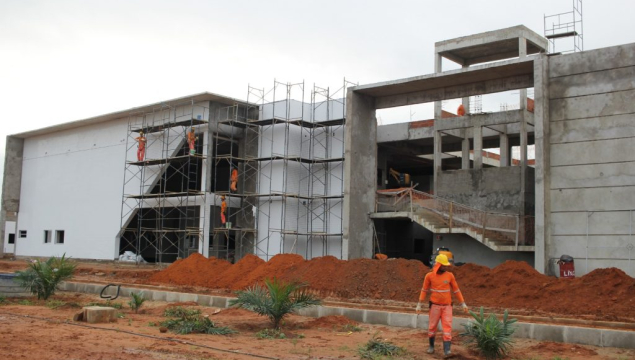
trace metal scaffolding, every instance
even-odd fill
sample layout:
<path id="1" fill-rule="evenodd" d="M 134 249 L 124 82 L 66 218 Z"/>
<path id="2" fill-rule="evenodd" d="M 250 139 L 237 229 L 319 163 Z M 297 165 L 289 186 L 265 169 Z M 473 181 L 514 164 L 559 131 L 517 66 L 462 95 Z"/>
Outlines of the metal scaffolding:
<path id="1" fill-rule="evenodd" d="M 556 42 L 565 43 L 560 40 L 568 39 L 572 39 L 572 45 L 566 45 L 564 49 L 557 52 L 560 53 L 579 52 L 584 50 L 583 41 L 582 0 L 572 0 L 572 11 L 551 15 L 544 15 L 544 36 L 549 40 L 549 53 L 556 53 Z"/>
<path id="2" fill-rule="evenodd" d="M 275 82 L 271 90 L 248 87 L 248 105 L 234 105 L 220 110 L 214 138 L 213 179 L 214 204 L 211 210 L 212 222 L 210 255 L 236 261 L 251 252 L 266 260 L 279 253 L 296 253 L 308 258 L 327 255 L 342 256 L 342 215 L 345 112 L 344 99 L 350 82 L 344 81 L 343 86 L 334 92 L 314 85 L 309 103 L 305 102 L 305 84 Z M 227 225 L 219 224 L 221 196 L 225 196 Z M 237 191 L 230 190 L 233 169 L 238 170 Z"/>
<path id="3" fill-rule="evenodd" d="M 192 251 L 198 251 L 205 224 L 205 192 L 202 188 L 206 156 L 203 155 L 205 134 L 209 120 L 209 108 L 191 100 L 175 105 L 162 104 L 146 112 L 130 112 L 127 131 L 125 165 L 121 216 L 120 253 L 131 251 L 152 262 L 171 262 L 179 258 L 187 257 Z M 197 136 L 193 153 L 190 151 L 186 137 L 192 129 Z M 141 138 L 145 138 L 145 156 L 137 157 Z"/>

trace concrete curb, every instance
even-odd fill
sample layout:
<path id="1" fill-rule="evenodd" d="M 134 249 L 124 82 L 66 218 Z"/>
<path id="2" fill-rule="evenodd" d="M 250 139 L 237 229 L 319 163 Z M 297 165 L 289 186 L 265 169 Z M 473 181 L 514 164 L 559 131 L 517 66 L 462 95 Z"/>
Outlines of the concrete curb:
<path id="1" fill-rule="evenodd" d="M 533 339 L 541 341 L 548 341 L 608 347 L 635 349 L 635 331 L 630 331 L 560 325 L 553 325 L 521 322 L 517 322 L 515 337 Z M 419 315 L 408 313 L 392 312 L 329 306 L 316 306 L 299 311 L 300 315 L 310 317 L 319 317 L 333 315 L 342 315 L 361 323 L 399 327 L 427 329 L 428 323 L 428 316 L 424 314 Z M 228 308 L 231 297 L 214 296 L 137 288 L 122 286 L 120 290 L 120 296 L 129 297 L 131 292 L 143 292 L 145 298 L 149 300 L 172 302 L 195 302 L 202 306 L 208 306 L 222 308 Z M 65 282 L 60 285 L 60 290 L 94 294 L 99 294 L 105 285 L 99 284 Z M 453 330 L 463 331 L 463 325 L 469 321 L 465 318 L 454 318 L 453 325 Z M 111 287 L 104 293 L 113 297 L 116 293 L 116 287 Z"/>

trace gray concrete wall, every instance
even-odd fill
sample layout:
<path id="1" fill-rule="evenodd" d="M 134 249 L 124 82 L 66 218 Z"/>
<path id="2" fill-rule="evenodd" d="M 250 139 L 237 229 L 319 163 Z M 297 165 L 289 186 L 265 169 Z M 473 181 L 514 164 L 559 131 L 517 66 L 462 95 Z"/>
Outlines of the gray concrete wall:
<path id="1" fill-rule="evenodd" d="M 5 221 L 17 221 L 17 214 L 19 210 L 22 172 L 22 164 L 24 140 L 20 138 L 16 138 L 11 136 L 7 136 L 6 141 L 6 146 L 3 178 L 1 207 L 0 218 L 0 239 L 4 239 Z M 16 233 L 16 242 L 20 241 Z M 0 257 L 3 250 L 0 246 Z"/>
<path id="2" fill-rule="evenodd" d="M 463 234 L 438 234 L 433 237 L 433 249 L 440 247 L 448 247 L 452 252 L 456 262 L 472 263 L 485 266 L 492 268 L 503 263 L 508 260 L 524 261 L 534 266 L 534 252 L 498 252 L 493 250 L 467 235 Z"/>
<path id="3" fill-rule="evenodd" d="M 509 167 L 457 170 L 438 173 L 437 196 L 483 210 L 519 214 L 523 205 L 521 187 L 521 168 L 517 166 Z M 526 193 L 527 214 L 533 214 L 534 180 L 534 172 L 532 168 L 527 168 L 527 176 L 530 181 L 526 181 L 527 189 Z"/>
<path id="4" fill-rule="evenodd" d="M 549 58 L 549 141 L 550 145 L 548 173 L 550 184 L 547 208 L 549 224 L 545 253 L 548 263 L 564 253 L 575 257 L 577 275 L 582 275 L 596 268 L 617 267 L 635 277 L 635 239 L 633 235 L 633 213 L 635 209 L 635 43 L 608 48 Z"/>
<path id="5" fill-rule="evenodd" d="M 343 259 L 370 258 L 373 253 L 373 240 L 372 221 L 368 215 L 374 211 L 375 201 L 377 162 L 377 124 L 375 114 L 375 100 L 371 97 L 357 93 L 352 89 L 348 91 L 346 104 L 347 108 L 345 139 L 344 186 L 343 221 Z"/>

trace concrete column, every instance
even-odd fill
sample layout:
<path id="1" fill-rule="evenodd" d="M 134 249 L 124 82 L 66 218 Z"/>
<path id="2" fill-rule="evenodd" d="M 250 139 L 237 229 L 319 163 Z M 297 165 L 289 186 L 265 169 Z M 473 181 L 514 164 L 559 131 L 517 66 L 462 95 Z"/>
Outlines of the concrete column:
<path id="1" fill-rule="evenodd" d="M 463 137 L 462 144 L 462 169 L 469 169 L 470 167 L 470 145 L 469 138 L 466 133 L 468 132 L 464 129 L 462 129 L 461 132 L 461 136 Z"/>
<path id="2" fill-rule="evenodd" d="M 433 184 L 434 194 L 437 194 L 438 182 L 438 178 L 439 174 L 442 170 L 442 139 L 440 131 L 434 131 L 434 142 L 433 149 L 434 147 L 433 162 Z"/>
<path id="3" fill-rule="evenodd" d="M 519 58 L 521 59 L 526 57 L 527 55 L 527 40 L 523 37 L 519 38 Z M 525 89 L 520 89 L 520 109 L 526 109 L 527 105 L 527 90 Z"/>
<path id="4" fill-rule="evenodd" d="M 509 138 L 507 134 L 503 133 L 504 134 L 500 134 L 500 143 L 499 147 L 500 155 L 500 167 L 505 167 L 510 166 L 510 151 Z"/>
<path id="5" fill-rule="evenodd" d="M 434 104 L 434 115 L 435 119 L 440 119 L 442 115 L 442 102 L 440 101 L 435 101 Z M 442 57 L 439 53 L 435 53 L 435 73 L 441 73 L 442 71 Z"/>
<path id="6" fill-rule="evenodd" d="M 375 103 L 374 98 L 357 93 L 353 89 L 349 89 L 347 94 L 346 109 L 345 151 L 344 174 L 343 230 L 343 259 L 370 258 L 373 252 L 373 240 L 372 223 L 369 214 L 374 212 L 376 193 L 377 145 L 377 123 L 375 115 Z"/>
<path id="7" fill-rule="evenodd" d="M 549 227 L 551 211 L 550 188 L 550 142 L 549 109 L 548 74 L 549 58 L 543 54 L 534 63 L 534 84 L 535 94 L 534 127 L 536 161 L 535 174 L 535 269 L 542 273 L 548 273 L 548 257 L 551 241 Z"/>
<path id="8" fill-rule="evenodd" d="M 482 132 L 482 128 L 480 125 L 474 127 L 474 169 L 481 169 L 483 164 L 482 156 L 483 144 Z"/>
<path id="9" fill-rule="evenodd" d="M 470 113 L 470 108 L 469 97 L 465 97 L 463 98 L 462 99 L 462 104 L 464 107 L 466 115 L 469 115 Z M 469 65 L 463 65 L 462 68 L 465 69 L 469 67 Z"/>
<path id="10" fill-rule="evenodd" d="M 24 139 L 10 136 L 6 137 L 6 144 L 2 192 L 0 218 L 0 239 L 4 243 L 5 233 L 5 225 L 6 221 L 16 221 L 20 202 L 22 169 L 24 142 Z M 20 240 L 18 234 L 16 234 L 14 249 L 14 254 L 17 254 L 17 247 Z M 4 247 L 2 244 L 0 247 L 0 257 L 3 255 Z"/>

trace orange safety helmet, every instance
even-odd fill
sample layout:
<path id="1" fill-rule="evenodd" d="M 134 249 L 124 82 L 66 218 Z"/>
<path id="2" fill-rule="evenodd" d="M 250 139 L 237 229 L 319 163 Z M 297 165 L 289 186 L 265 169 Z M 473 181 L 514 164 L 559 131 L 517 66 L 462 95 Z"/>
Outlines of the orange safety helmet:
<path id="1" fill-rule="evenodd" d="M 463 104 L 460 104 L 457 110 L 457 115 L 460 116 L 464 116 L 466 113 L 465 108 Z"/>

